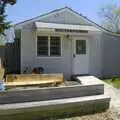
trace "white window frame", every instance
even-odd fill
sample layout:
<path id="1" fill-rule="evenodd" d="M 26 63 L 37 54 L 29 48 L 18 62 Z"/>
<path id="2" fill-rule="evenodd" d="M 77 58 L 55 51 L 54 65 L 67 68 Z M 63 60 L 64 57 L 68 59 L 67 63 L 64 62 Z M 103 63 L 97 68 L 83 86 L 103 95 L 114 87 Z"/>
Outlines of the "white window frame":
<path id="1" fill-rule="evenodd" d="M 83 39 L 76 39 L 75 44 L 75 50 L 76 48 L 75 53 L 77 55 L 85 55 L 87 54 L 87 48 L 86 50 L 87 44 L 86 46 L 87 42 L 86 44 L 87 41 L 85 39 L 81 40 Z M 78 54 L 77 51 L 77 44 L 78 46 L 77 41 L 85 41 L 85 53 L 80 53 Z"/>
<path id="2" fill-rule="evenodd" d="M 36 56 L 39 58 L 58 58 L 62 57 L 62 37 L 58 35 L 57 36 L 53 35 L 42 35 L 36 34 Z M 38 41 L 37 37 L 40 36 L 44 36 L 48 37 L 48 55 L 47 56 L 45 55 L 38 55 L 37 50 L 38 46 L 37 48 L 37 39 Z M 58 57 L 57 55 L 55 56 L 53 55 L 52 57 L 50 54 L 50 39 L 51 41 L 50 37 L 60 37 L 60 51 L 61 49 L 60 54 Z"/>

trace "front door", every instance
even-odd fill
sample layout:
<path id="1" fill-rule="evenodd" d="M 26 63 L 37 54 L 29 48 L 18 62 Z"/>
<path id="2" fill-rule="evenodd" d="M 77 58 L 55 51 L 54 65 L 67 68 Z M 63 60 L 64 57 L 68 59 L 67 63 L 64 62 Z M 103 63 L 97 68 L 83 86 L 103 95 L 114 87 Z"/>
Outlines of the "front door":
<path id="1" fill-rule="evenodd" d="M 75 38 L 77 39 L 73 40 L 73 74 L 88 74 L 89 72 L 89 61 L 88 63 L 89 59 L 88 44 L 88 40 L 84 38 L 83 39 L 81 38 Z"/>

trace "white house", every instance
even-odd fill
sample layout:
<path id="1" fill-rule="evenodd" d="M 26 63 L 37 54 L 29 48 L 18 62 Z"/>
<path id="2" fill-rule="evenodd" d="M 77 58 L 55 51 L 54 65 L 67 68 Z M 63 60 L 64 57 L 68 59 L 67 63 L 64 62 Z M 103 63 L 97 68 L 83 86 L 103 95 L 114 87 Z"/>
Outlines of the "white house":
<path id="1" fill-rule="evenodd" d="M 20 54 L 20 70 L 22 74 L 26 68 L 32 68 L 28 70 L 30 71 L 36 67 L 43 67 L 45 73 L 63 73 L 66 79 L 69 79 L 71 75 L 75 75 L 77 74 L 81 75 L 88 74 L 93 75 L 100 76 L 105 73 L 102 72 L 109 70 L 106 72 L 112 74 L 108 71 L 110 70 L 113 74 L 112 70 L 116 72 L 114 68 L 114 70 L 109 68 L 105 63 L 104 54 L 103 47 L 106 47 L 103 45 L 104 41 L 103 39 L 110 35 L 106 35 L 102 33 L 105 31 L 109 34 L 111 33 L 80 14 L 72 10 L 71 8 L 65 7 L 48 13 L 14 25 L 16 38 L 20 40 L 21 49 Z M 120 70 L 119 68 L 118 71 Z"/>

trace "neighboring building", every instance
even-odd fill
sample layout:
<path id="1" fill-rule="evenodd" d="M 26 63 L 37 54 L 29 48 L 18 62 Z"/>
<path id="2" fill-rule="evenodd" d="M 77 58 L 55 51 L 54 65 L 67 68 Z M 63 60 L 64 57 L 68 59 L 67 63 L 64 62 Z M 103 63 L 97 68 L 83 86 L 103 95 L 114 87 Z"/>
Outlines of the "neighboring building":
<path id="1" fill-rule="evenodd" d="M 111 33 L 93 22 L 89 20 L 85 17 L 74 11 L 70 8 L 66 7 L 65 8 L 59 9 L 51 12 L 14 25 L 15 31 L 16 39 L 20 41 L 20 69 L 21 73 L 23 73 L 27 67 L 28 68 L 30 73 L 32 69 L 33 69 L 37 67 L 43 67 L 45 73 L 64 73 L 65 79 L 69 79 L 71 75 L 78 74 L 80 75 L 87 74 L 98 76 L 103 76 L 115 75 L 119 75 L 120 67 L 120 63 L 115 63 L 115 65 L 119 68 L 115 69 L 114 62 L 116 62 L 112 56 L 115 56 L 114 52 L 118 52 L 120 44 L 120 42 L 116 43 L 112 46 L 115 47 L 118 45 L 117 48 L 114 50 L 111 49 L 112 45 L 112 41 L 114 43 L 114 40 L 109 41 L 108 39 L 110 38 L 119 39 L 117 37 L 113 37 Z M 120 59 L 120 55 L 117 54 L 119 59 L 118 62 Z M 108 52 L 110 52 L 110 58 Z M 102 32 L 107 32 L 106 34 Z M 111 67 L 109 66 L 114 65 Z"/>

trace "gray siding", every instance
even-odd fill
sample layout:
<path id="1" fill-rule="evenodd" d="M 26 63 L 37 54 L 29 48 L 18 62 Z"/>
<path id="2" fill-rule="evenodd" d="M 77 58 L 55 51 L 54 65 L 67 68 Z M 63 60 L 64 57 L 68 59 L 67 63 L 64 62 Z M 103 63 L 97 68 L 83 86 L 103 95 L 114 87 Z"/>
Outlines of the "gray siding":
<path id="1" fill-rule="evenodd" d="M 90 23 L 89 23 L 81 17 L 74 14 L 73 13 L 73 12 L 67 10 L 65 11 L 61 11 L 57 13 L 50 16 L 44 17 L 39 20 L 39 21 L 46 22 L 54 23 L 69 24 L 73 24 L 86 25 L 90 25 Z"/>
<path id="2" fill-rule="evenodd" d="M 35 61 L 35 65 L 38 66 L 42 66 L 45 70 L 46 73 L 64 73 L 65 78 L 69 78 L 71 74 L 71 63 L 72 65 L 71 60 L 71 41 L 66 39 L 64 38 L 66 37 L 63 37 L 62 44 L 62 56 L 57 58 L 55 57 L 48 57 L 46 58 L 42 57 L 44 58 L 40 57 L 36 57 Z"/>
<path id="3" fill-rule="evenodd" d="M 37 49 L 36 43 L 36 39 L 35 32 L 32 30 L 27 29 L 23 29 L 22 32 L 21 49 L 21 72 L 23 72 L 25 68 L 26 67 L 30 68 L 29 72 L 31 72 L 31 70 L 35 67 L 43 67 L 45 71 L 45 73 L 64 73 L 65 77 L 68 78 L 70 77 L 71 73 L 71 44 L 70 40 L 65 39 L 64 35 L 62 38 L 63 38 L 62 43 L 62 56 L 60 57 L 37 57 L 36 52 L 36 47 Z"/>
<path id="4" fill-rule="evenodd" d="M 42 66 L 45 70 L 46 73 L 64 73 L 65 78 L 69 79 L 68 78 L 72 75 L 72 46 L 71 48 L 72 41 L 71 43 L 72 38 L 69 40 L 67 40 L 65 36 L 63 36 L 62 49 L 62 57 L 58 58 L 41 58 L 36 56 L 36 43 L 35 34 L 34 30 L 30 29 L 23 29 L 22 32 L 21 52 L 21 72 L 25 71 L 24 70 L 24 67 L 28 67 L 33 69 L 34 67 L 38 67 Z M 119 52 L 120 46 L 120 42 L 119 37 L 116 37 L 105 34 L 95 33 L 93 36 L 89 37 L 89 73 L 92 75 L 104 77 L 120 76 L 120 56 Z"/>
<path id="5" fill-rule="evenodd" d="M 101 76 L 101 63 L 102 65 L 101 61 L 102 63 L 101 59 L 102 61 L 101 50 L 101 41 L 102 43 L 101 38 L 101 33 L 96 33 L 94 36 L 90 37 L 89 44 L 90 48 L 89 46 L 89 59 L 90 73 L 91 75 L 100 76 Z"/>
<path id="6" fill-rule="evenodd" d="M 103 58 L 102 63 L 102 75 L 103 77 L 107 77 L 120 76 L 120 37 L 110 36 L 112 35 L 103 34 L 102 37 L 103 42 L 102 45 L 102 53 L 103 57 L 101 58 Z"/>
<path id="7" fill-rule="evenodd" d="M 33 68 L 35 63 L 34 64 L 35 54 L 35 38 L 34 40 L 35 36 L 34 38 L 35 34 L 34 31 L 31 29 L 22 29 L 21 34 L 21 72 L 23 72 L 24 71 L 26 67 Z"/>
<path id="8" fill-rule="evenodd" d="M 31 29 L 23 29 L 22 32 L 21 50 L 21 72 L 23 72 L 25 67 L 29 67 L 31 71 L 34 67 L 43 67 L 45 71 L 45 73 L 64 73 L 65 78 L 68 79 L 69 79 L 72 74 L 72 66 L 73 62 L 72 55 L 73 51 L 72 50 L 72 39 L 73 41 L 75 36 L 73 36 L 68 39 L 67 40 L 66 35 L 58 35 L 56 36 L 60 36 L 62 40 L 62 56 L 60 57 L 37 57 L 36 52 L 37 52 L 36 49 L 37 48 L 36 44 L 36 40 L 35 31 Z M 101 53 L 100 44 L 100 34 L 97 34 L 95 33 L 94 37 L 92 37 L 88 36 L 89 46 L 89 71 L 91 75 L 93 75 L 100 76 L 101 72 L 101 56 L 100 51 Z M 47 35 L 51 36 L 56 35 L 56 33 L 48 34 L 47 32 Z M 41 35 L 41 33 L 38 33 L 38 35 Z M 29 72 L 31 72 L 30 70 Z"/>

